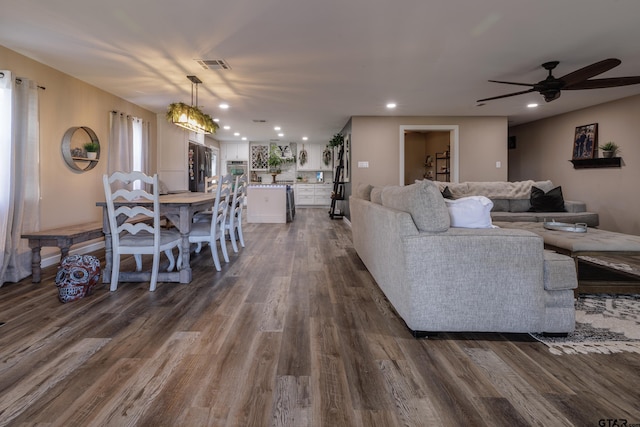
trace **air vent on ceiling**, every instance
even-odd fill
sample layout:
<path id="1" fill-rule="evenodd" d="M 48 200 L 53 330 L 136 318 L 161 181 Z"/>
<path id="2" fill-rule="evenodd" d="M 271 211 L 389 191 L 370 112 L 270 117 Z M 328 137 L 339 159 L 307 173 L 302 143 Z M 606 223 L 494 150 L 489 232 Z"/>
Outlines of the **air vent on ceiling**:
<path id="1" fill-rule="evenodd" d="M 256 123 L 265 123 L 268 121 L 264 119 L 253 119 L 253 122 Z"/>
<path id="2" fill-rule="evenodd" d="M 217 69 L 230 70 L 231 68 L 225 60 L 221 59 L 206 60 L 204 59 L 197 59 L 196 62 L 201 65 L 203 69 L 211 69 L 215 70 Z"/>

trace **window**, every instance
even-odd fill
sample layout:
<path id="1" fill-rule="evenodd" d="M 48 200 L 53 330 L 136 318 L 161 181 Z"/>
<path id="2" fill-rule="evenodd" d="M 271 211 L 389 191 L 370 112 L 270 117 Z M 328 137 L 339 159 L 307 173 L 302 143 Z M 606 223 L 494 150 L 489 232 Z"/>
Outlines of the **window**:
<path id="1" fill-rule="evenodd" d="M 132 134 L 133 138 L 132 143 L 132 170 L 144 172 L 144 166 L 142 148 L 142 120 L 133 117 L 132 122 Z M 142 182 L 138 180 L 133 183 L 133 189 L 142 189 Z"/>

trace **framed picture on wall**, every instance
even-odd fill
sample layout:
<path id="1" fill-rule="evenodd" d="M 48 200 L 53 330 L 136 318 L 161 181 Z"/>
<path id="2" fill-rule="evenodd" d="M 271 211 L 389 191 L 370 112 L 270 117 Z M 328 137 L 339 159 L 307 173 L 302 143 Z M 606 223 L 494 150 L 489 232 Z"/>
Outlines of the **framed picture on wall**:
<path id="1" fill-rule="evenodd" d="M 573 160 L 580 159 L 590 159 L 594 158 L 597 151 L 597 123 L 591 124 L 576 127 L 573 146 L 573 153 L 572 158 Z"/>
<path id="2" fill-rule="evenodd" d="M 343 182 L 350 182 L 351 169 L 350 140 L 350 134 L 345 135 L 343 144 L 344 144 L 344 171 Z"/>

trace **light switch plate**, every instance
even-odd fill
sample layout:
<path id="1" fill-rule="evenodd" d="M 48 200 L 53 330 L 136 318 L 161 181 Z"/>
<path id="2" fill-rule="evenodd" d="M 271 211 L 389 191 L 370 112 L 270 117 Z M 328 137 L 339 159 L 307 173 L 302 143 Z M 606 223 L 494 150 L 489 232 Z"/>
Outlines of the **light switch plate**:
<path id="1" fill-rule="evenodd" d="M 358 168 L 368 168 L 369 166 L 369 162 L 367 161 L 358 161 Z"/>

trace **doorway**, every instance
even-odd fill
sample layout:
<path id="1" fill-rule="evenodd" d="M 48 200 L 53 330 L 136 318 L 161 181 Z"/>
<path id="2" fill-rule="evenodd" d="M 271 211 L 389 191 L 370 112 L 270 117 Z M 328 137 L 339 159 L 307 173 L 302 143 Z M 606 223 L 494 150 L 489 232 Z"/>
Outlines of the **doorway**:
<path id="1" fill-rule="evenodd" d="M 430 179 L 439 181 L 458 182 L 459 176 L 458 166 L 459 162 L 458 155 L 458 125 L 400 125 L 399 149 L 400 153 L 399 160 L 399 185 L 411 184 L 417 179 Z"/>

